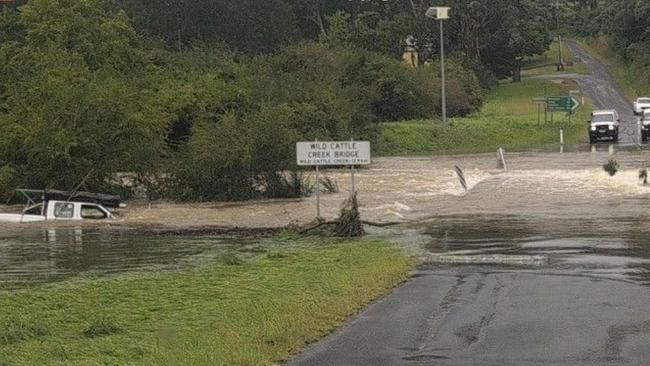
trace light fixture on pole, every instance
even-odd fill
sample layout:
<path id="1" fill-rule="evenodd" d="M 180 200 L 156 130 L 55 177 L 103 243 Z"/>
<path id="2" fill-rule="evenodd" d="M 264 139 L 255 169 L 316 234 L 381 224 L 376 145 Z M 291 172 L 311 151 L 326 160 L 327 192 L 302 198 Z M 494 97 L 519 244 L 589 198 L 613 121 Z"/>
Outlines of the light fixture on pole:
<path id="1" fill-rule="evenodd" d="M 441 81 L 442 103 L 442 119 L 444 127 L 447 128 L 446 94 L 445 66 L 444 53 L 444 36 L 443 29 L 444 31 L 443 21 L 449 19 L 449 7 L 430 7 L 425 14 L 428 18 L 439 20 L 440 26 L 440 48 L 441 54 L 440 58 L 441 62 Z"/>

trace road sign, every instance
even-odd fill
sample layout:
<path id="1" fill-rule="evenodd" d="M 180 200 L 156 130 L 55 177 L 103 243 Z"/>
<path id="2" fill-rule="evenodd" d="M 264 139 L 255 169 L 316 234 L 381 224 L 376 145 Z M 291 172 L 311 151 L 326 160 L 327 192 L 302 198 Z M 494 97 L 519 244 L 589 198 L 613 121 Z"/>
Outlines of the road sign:
<path id="1" fill-rule="evenodd" d="M 580 102 L 576 98 L 568 96 L 564 96 L 560 97 L 547 97 L 547 107 L 549 110 L 558 111 L 572 112 L 580 107 Z"/>
<path id="2" fill-rule="evenodd" d="M 296 147 L 297 155 L 297 164 L 300 166 L 327 166 L 350 165 L 367 165 L 371 164 L 370 142 L 366 141 L 340 141 L 318 142 L 298 142 Z"/>

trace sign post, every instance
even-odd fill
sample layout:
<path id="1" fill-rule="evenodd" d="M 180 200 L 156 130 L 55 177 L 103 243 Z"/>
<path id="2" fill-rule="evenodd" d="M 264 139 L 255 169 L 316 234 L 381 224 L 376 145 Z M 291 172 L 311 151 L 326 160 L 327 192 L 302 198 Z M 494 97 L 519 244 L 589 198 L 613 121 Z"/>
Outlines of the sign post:
<path id="1" fill-rule="evenodd" d="M 316 169 L 316 190 L 317 210 L 317 215 L 316 217 L 317 219 L 321 217 L 320 204 L 320 172 L 319 170 L 320 168 L 317 164 Z M 315 142 L 318 143 L 318 141 L 316 138 Z"/>
<path id="2" fill-rule="evenodd" d="M 567 112 L 570 123 L 571 121 L 571 116 L 581 105 L 580 101 L 576 97 L 577 95 L 576 91 L 571 91 L 571 96 L 546 96 L 542 98 L 533 98 L 533 102 L 538 105 L 538 123 L 540 119 L 540 114 L 539 110 L 541 105 L 545 105 L 545 123 L 546 121 L 547 112 L 551 111 L 551 123 L 554 119 L 554 111 L 562 111 Z"/>
<path id="3" fill-rule="evenodd" d="M 356 194 L 355 170 L 355 166 L 360 165 L 367 165 L 371 164 L 371 157 L 370 142 L 366 141 L 355 141 L 352 139 L 349 141 L 330 141 L 320 142 L 317 140 L 313 142 L 298 142 L 296 146 L 297 166 L 316 166 L 317 194 L 317 217 L 320 218 L 320 189 L 319 184 L 320 178 L 319 167 L 324 166 L 351 166 L 351 182 L 352 194 Z"/>

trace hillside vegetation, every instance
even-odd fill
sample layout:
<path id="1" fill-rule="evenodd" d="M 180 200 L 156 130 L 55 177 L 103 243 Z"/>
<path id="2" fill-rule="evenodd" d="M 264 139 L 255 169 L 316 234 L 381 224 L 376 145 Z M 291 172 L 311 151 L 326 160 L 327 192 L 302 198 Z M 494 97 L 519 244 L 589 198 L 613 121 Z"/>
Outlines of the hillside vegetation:
<path id="1" fill-rule="evenodd" d="M 149 199 L 168 198 L 179 200 L 235 200 L 259 197 L 294 197 L 309 193 L 294 162 L 294 145 L 297 140 L 367 139 L 380 146 L 380 125 L 387 122 L 435 118 L 439 114 L 438 25 L 423 14 L 436 1 L 212 0 L 180 0 L 170 7 L 167 3 L 132 0 L 18 0 L 10 4 L 0 4 L 0 197 L 8 199 L 16 187 L 101 190 L 120 193 L 127 197 L 138 191 Z M 545 52 L 550 41 L 548 10 L 541 1 L 486 1 L 452 0 L 456 15 L 447 23 L 450 116 L 461 117 L 477 112 L 497 79 L 517 77 L 525 58 Z M 408 67 L 400 60 L 405 38 L 413 35 L 421 57 L 419 68 Z"/>

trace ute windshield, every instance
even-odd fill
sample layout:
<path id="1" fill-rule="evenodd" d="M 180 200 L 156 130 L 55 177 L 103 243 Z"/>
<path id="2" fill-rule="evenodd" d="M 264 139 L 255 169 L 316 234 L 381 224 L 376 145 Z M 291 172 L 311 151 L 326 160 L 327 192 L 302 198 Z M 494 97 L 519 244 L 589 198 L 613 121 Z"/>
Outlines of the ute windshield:
<path id="1" fill-rule="evenodd" d="M 638 101 L 638 103 L 645 104 L 650 104 L 650 98 L 639 98 Z"/>
<path id="2" fill-rule="evenodd" d="M 597 114 L 592 116 L 592 123 L 609 123 L 614 122 L 614 118 L 613 114 Z"/>

